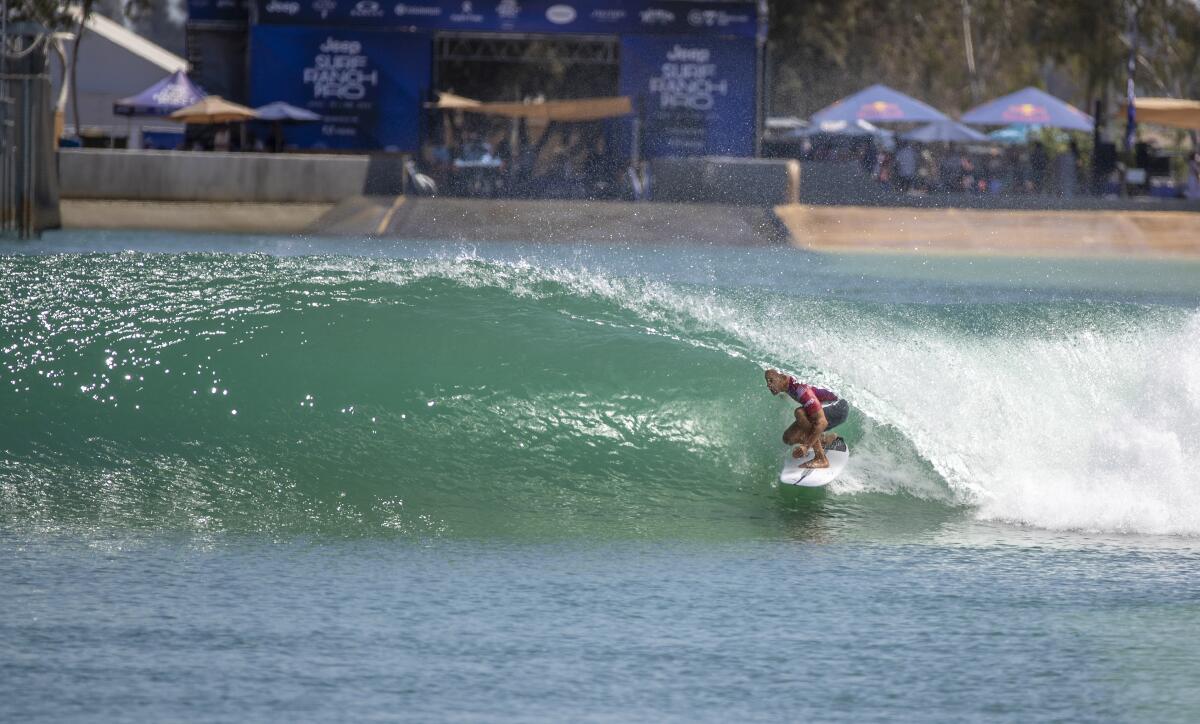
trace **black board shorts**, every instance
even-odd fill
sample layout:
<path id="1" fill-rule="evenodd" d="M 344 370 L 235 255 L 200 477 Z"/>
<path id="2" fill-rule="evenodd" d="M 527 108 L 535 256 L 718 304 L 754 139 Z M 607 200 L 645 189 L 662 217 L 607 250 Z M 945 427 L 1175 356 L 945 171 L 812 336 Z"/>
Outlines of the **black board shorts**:
<path id="1" fill-rule="evenodd" d="M 827 430 L 836 427 L 845 422 L 848 417 L 850 407 L 848 403 L 845 399 L 840 399 L 823 405 L 823 409 L 827 422 Z"/>

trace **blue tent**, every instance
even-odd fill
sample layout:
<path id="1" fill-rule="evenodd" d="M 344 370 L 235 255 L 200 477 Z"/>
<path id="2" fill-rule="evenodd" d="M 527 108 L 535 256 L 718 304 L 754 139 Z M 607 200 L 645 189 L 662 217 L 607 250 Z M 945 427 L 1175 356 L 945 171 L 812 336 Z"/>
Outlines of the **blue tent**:
<path id="1" fill-rule="evenodd" d="M 114 103 L 113 110 L 116 115 L 139 116 L 167 116 L 174 112 L 198 102 L 207 95 L 204 91 L 193 83 L 184 71 L 180 70 L 163 79 L 136 95 L 121 99 Z"/>
<path id="2" fill-rule="evenodd" d="M 1047 126 L 1069 130 L 1093 131 L 1093 121 L 1087 114 L 1037 88 L 1029 87 L 976 107 L 964 114 L 961 120 L 966 123 L 981 125 L 1000 125 L 1021 124 Z"/>
<path id="3" fill-rule="evenodd" d="M 924 143 L 986 142 L 988 137 L 981 133 L 954 121 L 942 121 L 928 124 L 903 135 L 903 139 Z"/>
<path id="4" fill-rule="evenodd" d="M 824 122 L 839 121 L 850 123 L 863 119 L 873 123 L 886 122 L 923 122 L 950 121 L 948 117 L 925 103 L 883 85 L 877 84 L 845 98 L 813 114 L 811 120 L 814 126 Z"/>
<path id="5" fill-rule="evenodd" d="M 257 120 L 271 122 L 273 127 L 272 136 L 272 144 L 275 151 L 282 151 L 284 144 L 284 135 L 282 127 L 284 123 L 295 123 L 314 122 L 322 120 L 322 116 L 309 110 L 297 107 L 282 101 L 277 101 L 262 106 L 256 109 Z"/>

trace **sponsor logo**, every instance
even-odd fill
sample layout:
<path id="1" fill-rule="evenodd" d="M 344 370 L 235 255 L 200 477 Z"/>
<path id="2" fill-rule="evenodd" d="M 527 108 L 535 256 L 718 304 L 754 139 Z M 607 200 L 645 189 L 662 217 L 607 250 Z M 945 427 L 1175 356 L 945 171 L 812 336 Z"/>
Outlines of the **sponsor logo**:
<path id="1" fill-rule="evenodd" d="M 717 10 L 690 10 L 687 17 L 690 25 L 697 27 L 726 27 L 733 24 L 744 24 L 750 21 L 749 16 L 744 14 L 734 14 Z"/>
<path id="2" fill-rule="evenodd" d="M 360 41 L 346 40 L 337 40 L 332 37 L 328 37 L 319 47 L 320 53 L 325 54 L 360 55 L 362 48 Z"/>
<path id="3" fill-rule="evenodd" d="M 649 79 L 649 92 L 658 96 L 661 109 L 685 109 L 704 112 L 713 110 L 719 97 L 727 96 L 729 89 L 728 81 L 717 78 L 717 65 L 713 63 L 711 51 L 703 47 L 689 47 L 677 44 L 667 53 L 659 75 Z"/>
<path id="4" fill-rule="evenodd" d="M 903 118 L 904 114 L 903 110 L 896 104 L 881 100 L 878 100 L 873 102 L 862 105 L 856 113 L 856 117 L 869 120 L 892 119 Z"/>
<path id="5" fill-rule="evenodd" d="M 1049 111 L 1044 107 L 1027 103 L 1007 107 L 1000 116 L 1005 120 L 1027 123 L 1049 122 Z"/>
<path id="6" fill-rule="evenodd" d="M 372 17 L 376 18 L 381 17 L 385 14 L 380 5 L 376 0 L 359 0 L 349 14 L 354 17 Z"/>
<path id="7" fill-rule="evenodd" d="M 701 47 L 697 48 L 692 48 L 676 45 L 667 54 L 666 59 L 671 62 L 700 63 L 707 63 L 711 56 L 710 49 Z"/>
<path id="8" fill-rule="evenodd" d="M 642 25 L 667 25 L 675 22 L 675 13 L 669 10 L 658 8 L 649 8 L 639 12 Z"/>
<path id="9" fill-rule="evenodd" d="M 266 13 L 283 14 L 291 16 L 297 15 L 300 11 L 300 3 L 296 1 L 280 0 L 271 0 L 265 7 Z"/>
<path id="10" fill-rule="evenodd" d="M 312 4 L 313 10 L 319 13 L 322 19 L 325 19 L 332 11 L 336 10 L 337 6 L 336 0 L 315 0 Z"/>
<path id="11" fill-rule="evenodd" d="M 569 5 L 561 4 L 556 4 L 548 8 L 545 14 L 547 19 L 552 23 L 560 25 L 568 24 L 574 22 L 577 16 L 575 8 Z"/>
<path id="12" fill-rule="evenodd" d="M 520 12 L 520 5 L 514 0 L 502 0 L 496 7 L 496 15 L 503 20 L 515 20 Z"/>
<path id="13" fill-rule="evenodd" d="M 615 23 L 625 19 L 628 13 L 623 9 L 615 8 L 613 9 L 598 9 L 592 10 L 589 16 L 593 21 L 607 23 Z"/>
<path id="14" fill-rule="evenodd" d="M 183 84 L 170 84 L 151 96 L 157 104 L 177 106 L 181 108 L 197 101 Z"/>
<path id="15" fill-rule="evenodd" d="M 461 10 L 457 13 L 453 13 L 449 15 L 449 21 L 457 23 L 482 23 L 484 19 L 483 15 L 475 12 L 472 1 L 468 0 L 461 3 Z"/>
<path id="16" fill-rule="evenodd" d="M 349 101 L 357 101 L 365 98 L 369 89 L 377 87 L 379 83 L 378 71 L 369 69 L 369 59 L 362 54 L 362 44 L 358 41 L 337 39 L 330 36 L 320 45 L 318 54 L 314 57 L 312 66 L 303 69 L 303 83 L 312 86 L 313 100 L 331 99 Z"/>
<path id="17" fill-rule="evenodd" d="M 442 8 L 437 6 L 417 5 L 409 5 L 401 3 L 394 6 L 394 14 L 402 17 L 407 16 L 436 17 L 442 15 Z"/>

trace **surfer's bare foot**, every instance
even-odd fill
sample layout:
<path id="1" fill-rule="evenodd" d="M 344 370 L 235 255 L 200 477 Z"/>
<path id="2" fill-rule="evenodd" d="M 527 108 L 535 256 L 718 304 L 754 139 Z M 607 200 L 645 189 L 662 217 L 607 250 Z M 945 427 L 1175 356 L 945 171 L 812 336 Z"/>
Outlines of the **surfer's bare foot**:
<path id="1" fill-rule="evenodd" d="M 828 459 L 815 460 L 815 459 L 799 466 L 801 468 L 810 468 L 815 469 L 828 468 L 830 464 Z"/>
<path id="2" fill-rule="evenodd" d="M 838 435 L 835 433 L 826 433 L 822 439 L 822 444 L 827 447 L 834 443 L 838 439 Z"/>

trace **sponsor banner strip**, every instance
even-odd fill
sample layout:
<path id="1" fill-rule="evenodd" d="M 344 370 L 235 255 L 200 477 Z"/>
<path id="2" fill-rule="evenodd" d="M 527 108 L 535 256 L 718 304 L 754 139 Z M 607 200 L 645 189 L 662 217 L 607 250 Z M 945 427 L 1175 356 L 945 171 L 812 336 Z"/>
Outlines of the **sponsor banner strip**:
<path id="1" fill-rule="evenodd" d="M 570 2 L 555 0 L 252 0 L 254 19 L 258 24 L 329 24 L 377 28 L 410 28 L 424 30 L 439 30 L 547 33 L 626 34 L 698 34 L 752 38 L 758 35 L 758 4 L 751 2 L 688 2 L 676 0 L 574 0 Z M 225 9 L 233 13 L 232 5 L 244 0 L 189 0 L 189 10 L 195 20 L 198 13 L 214 12 L 218 3 L 226 3 Z"/>

